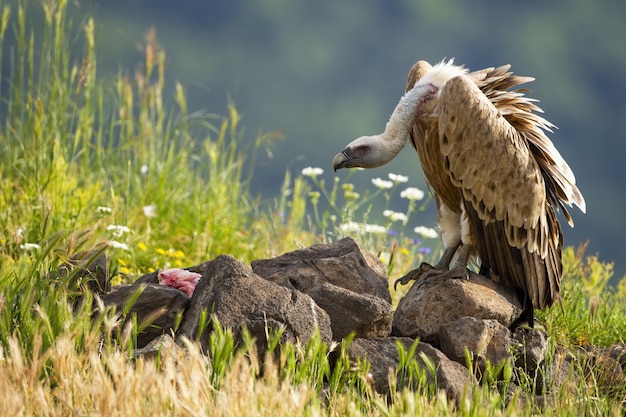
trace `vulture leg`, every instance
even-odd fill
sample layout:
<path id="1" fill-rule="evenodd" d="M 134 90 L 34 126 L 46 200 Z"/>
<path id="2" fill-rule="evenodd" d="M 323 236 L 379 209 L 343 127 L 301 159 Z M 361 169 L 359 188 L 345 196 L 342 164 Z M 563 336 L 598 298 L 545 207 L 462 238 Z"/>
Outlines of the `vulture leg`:
<path id="1" fill-rule="evenodd" d="M 457 244 L 446 248 L 441 258 L 433 268 L 438 269 L 444 271 L 448 269 L 453 258 L 457 250 L 461 243 L 460 240 Z"/>
<path id="2" fill-rule="evenodd" d="M 445 273 L 443 275 L 456 278 L 464 278 L 469 279 L 468 270 L 467 268 L 469 257 L 474 247 L 470 244 L 464 244 L 454 265 Z"/>

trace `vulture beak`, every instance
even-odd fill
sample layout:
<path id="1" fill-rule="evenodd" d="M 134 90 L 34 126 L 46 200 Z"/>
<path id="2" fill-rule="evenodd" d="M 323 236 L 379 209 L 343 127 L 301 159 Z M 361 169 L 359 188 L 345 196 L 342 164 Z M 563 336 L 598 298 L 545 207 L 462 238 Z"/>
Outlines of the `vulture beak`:
<path id="1" fill-rule="evenodd" d="M 347 167 L 352 158 L 351 151 L 350 147 L 347 147 L 341 152 L 336 155 L 333 159 L 333 166 L 335 172 L 339 169 Z"/>

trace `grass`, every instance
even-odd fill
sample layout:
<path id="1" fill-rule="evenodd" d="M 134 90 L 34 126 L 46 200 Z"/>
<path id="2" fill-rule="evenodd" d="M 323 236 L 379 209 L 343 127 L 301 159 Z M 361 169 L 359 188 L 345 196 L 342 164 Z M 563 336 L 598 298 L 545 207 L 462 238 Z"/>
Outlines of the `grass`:
<path id="1" fill-rule="evenodd" d="M 603 392 L 598 369 L 592 369 L 582 360 L 572 362 L 570 382 L 550 393 L 546 403 L 516 401 L 533 390 L 532 377 L 510 367 L 492 371 L 522 380 L 521 390 L 512 401 L 499 392 L 497 380 L 488 378 L 455 408 L 426 381 L 410 352 L 401 351 L 402 365 L 393 377 L 390 396 L 376 395 L 368 381 L 368 363 L 350 364 L 345 354 L 346 344 L 328 347 L 315 337 L 306 345 L 286 345 L 262 363 L 250 341 L 237 351 L 230 330 L 217 327 L 211 339 L 210 358 L 201 354 L 198 345 L 190 341 L 185 349 L 165 349 L 155 358 L 133 359 L 134 335 L 141 324 L 120 332 L 122 316 L 104 308 L 87 293 L 81 305 L 73 306 L 77 288 L 71 277 L 52 279 L 47 274 L 81 250 L 106 250 L 115 283 L 126 283 L 158 268 L 196 265 L 226 252 L 245 262 L 350 235 L 383 260 L 394 279 L 438 251 L 433 240 L 418 241 L 404 219 L 419 213 L 426 203 L 408 196 L 405 210 L 386 212 L 385 224 L 373 225 L 375 201 L 381 200 L 388 211 L 392 195 L 403 187 L 403 177 L 374 181 L 374 191 L 362 191 L 312 168 L 295 175 L 287 171 L 278 200 L 264 204 L 249 188 L 256 153 L 282 138 L 274 132 L 245 137 L 235 105 L 229 104 L 226 116 L 188 111 L 183 86 L 173 85 L 173 98 L 165 98 L 165 53 L 160 49 L 154 31 L 147 34 L 143 46 L 144 60 L 132 74 L 121 71 L 112 82 L 98 79 L 93 21 L 88 19 L 76 30 L 67 17 L 67 1 L 42 2 L 43 22 L 31 23 L 34 6 L 18 0 L 13 8 L 4 5 L 0 20 L 0 98 L 0 381 L 0 415 L 268 415 L 436 416 L 619 415 L 625 391 Z M 615 289 L 607 287 L 612 267 L 569 247 L 564 255 L 563 303 L 538 314 L 553 342 L 551 353 L 557 357 L 557 345 L 573 352 L 581 346 L 625 343 L 626 280 Z M 411 390 L 400 388 L 393 379 L 411 380 Z M 337 362 L 331 368 L 331 349 Z"/>

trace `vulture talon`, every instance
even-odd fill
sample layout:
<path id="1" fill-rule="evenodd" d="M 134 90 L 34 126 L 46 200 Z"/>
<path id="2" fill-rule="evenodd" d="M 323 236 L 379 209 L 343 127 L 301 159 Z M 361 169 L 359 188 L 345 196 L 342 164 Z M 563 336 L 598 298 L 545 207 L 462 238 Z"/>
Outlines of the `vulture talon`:
<path id="1" fill-rule="evenodd" d="M 394 291 L 397 290 L 397 284 L 407 285 L 412 280 L 417 282 L 423 279 L 428 274 L 432 271 L 434 267 L 429 264 L 423 261 L 418 268 L 412 270 L 402 277 L 398 279 L 394 282 Z"/>

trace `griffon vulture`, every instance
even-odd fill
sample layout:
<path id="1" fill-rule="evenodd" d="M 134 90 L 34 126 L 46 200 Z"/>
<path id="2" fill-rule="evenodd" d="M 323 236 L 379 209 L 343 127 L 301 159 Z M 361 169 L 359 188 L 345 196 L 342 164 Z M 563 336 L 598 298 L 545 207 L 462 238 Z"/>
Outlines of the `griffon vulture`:
<path id="1" fill-rule="evenodd" d="M 405 92 L 381 135 L 359 137 L 333 158 L 334 170 L 350 167 L 374 168 L 387 163 L 399 153 L 408 138 L 418 154 L 426 181 L 436 200 L 439 227 L 445 248 L 444 254 L 429 275 L 438 274 L 450 277 L 466 277 L 468 261 L 476 257 L 480 258 L 481 272 L 517 288 L 532 326 L 533 308 L 549 307 L 558 297 L 562 272 L 561 252 L 564 239 L 554 210 L 560 208 L 569 224 L 574 225 L 565 205 L 575 204 L 585 213 L 585 200 L 576 185 L 573 172 L 546 135 L 554 126 L 538 114 L 541 110 L 532 99 L 525 96 L 526 89 L 511 89 L 534 79 L 529 77 L 516 76 L 509 72 L 510 65 L 471 72 L 449 60 L 432 66 L 424 61 L 416 62 L 409 73 Z M 450 266 L 456 253 L 456 262 Z"/>

